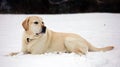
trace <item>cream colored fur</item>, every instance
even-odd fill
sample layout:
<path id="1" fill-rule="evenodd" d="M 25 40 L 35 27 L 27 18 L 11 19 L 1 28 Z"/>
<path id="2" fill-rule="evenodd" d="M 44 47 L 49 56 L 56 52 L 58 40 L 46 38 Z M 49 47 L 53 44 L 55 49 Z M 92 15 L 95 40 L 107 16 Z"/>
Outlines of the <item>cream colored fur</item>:
<path id="1" fill-rule="evenodd" d="M 32 28 L 30 27 L 37 26 L 39 27 L 36 27 L 33 29 L 37 28 L 36 29 L 38 28 L 41 32 L 42 27 L 40 27 L 45 25 L 41 23 L 43 22 L 42 19 L 42 18 L 35 16 L 31 16 L 29 17 L 23 22 L 23 26 L 25 30 L 23 36 L 22 52 L 26 54 L 28 53 L 33 54 L 41 54 L 49 52 L 74 52 L 80 55 L 86 54 L 89 51 L 105 51 L 112 50 L 113 48 L 113 46 L 110 46 L 102 48 L 97 48 L 91 45 L 90 43 L 80 36 L 76 34 L 71 33 L 67 33 L 55 32 L 51 30 L 50 30 L 47 28 L 45 33 L 40 33 L 39 35 L 35 35 L 35 32 L 31 30 Z M 39 22 L 39 24 L 37 25 L 32 25 L 35 21 Z M 27 42 L 27 38 L 29 38 L 29 42 Z M 37 31 L 36 33 L 38 33 Z"/>

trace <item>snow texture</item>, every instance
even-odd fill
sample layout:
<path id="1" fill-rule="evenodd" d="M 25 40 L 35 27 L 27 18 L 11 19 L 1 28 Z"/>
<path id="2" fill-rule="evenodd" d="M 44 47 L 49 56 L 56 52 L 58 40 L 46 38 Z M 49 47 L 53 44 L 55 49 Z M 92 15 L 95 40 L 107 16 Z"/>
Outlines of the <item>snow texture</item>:
<path id="1" fill-rule="evenodd" d="M 25 55 L 19 54 L 15 56 L 4 56 L 12 52 L 16 52 L 21 50 L 21 42 L 23 29 L 21 24 L 24 19 L 28 16 L 32 16 L 30 15 L 21 15 L 1 14 L 0 17 L 0 67 L 120 67 L 120 52 L 119 54 L 120 48 L 120 14 L 99 13 L 87 13 L 85 14 L 70 14 L 52 15 L 35 15 L 37 16 L 41 16 L 43 19 L 47 28 L 51 29 L 55 31 L 62 32 L 69 32 L 76 33 L 80 35 L 87 40 L 92 44 L 97 47 L 103 47 L 107 46 L 112 45 L 115 47 L 114 50 L 113 50 L 106 52 L 88 52 L 88 54 L 86 55 L 80 56 L 74 53 L 62 53 L 58 54 L 54 53 L 49 53 L 38 55 L 29 55 L 31 54 Z"/>

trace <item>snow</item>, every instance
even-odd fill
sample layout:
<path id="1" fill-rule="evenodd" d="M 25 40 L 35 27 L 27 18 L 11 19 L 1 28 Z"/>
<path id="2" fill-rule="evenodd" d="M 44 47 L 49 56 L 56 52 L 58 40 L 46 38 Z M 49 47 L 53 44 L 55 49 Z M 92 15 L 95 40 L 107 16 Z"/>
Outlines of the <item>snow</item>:
<path id="1" fill-rule="evenodd" d="M 24 15 L 20 14 L 16 15 L 12 14 L 0 14 L 0 66 L 3 67 L 120 67 L 120 52 L 119 54 L 120 48 L 120 25 L 120 14 L 101 13 L 87 13 L 83 14 L 73 14 L 47 15 L 39 15 L 35 14 L 38 16 L 41 16 L 43 19 L 46 26 L 51 29 L 55 31 L 65 32 L 69 32 L 76 33 L 80 35 L 91 43 L 95 46 L 98 47 L 102 47 L 112 45 L 116 47 L 112 50 L 107 52 L 88 52 L 88 54 L 86 55 L 80 56 L 74 53 L 62 53 L 58 54 L 54 53 L 49 53 L 38 55 L 29 55 L 31 54 L 25 55 L 19 54 L 15 56 L 6 56 L 6 54 L 8 54 L 12 52 L 17 52 L 21 50 L 21 40 L 23 29 L 21 24 L 24 19 L 28 16 L 32 16 L 30 15 Z"/>

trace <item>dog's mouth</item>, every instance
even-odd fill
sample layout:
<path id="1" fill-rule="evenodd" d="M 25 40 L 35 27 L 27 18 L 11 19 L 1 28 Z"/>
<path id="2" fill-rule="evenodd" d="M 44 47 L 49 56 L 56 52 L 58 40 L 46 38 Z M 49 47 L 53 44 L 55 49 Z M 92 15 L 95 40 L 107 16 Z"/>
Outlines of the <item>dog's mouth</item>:
<path id="1" fill-rule="evenodd" d="M 34 35 L 39 35 L 41 33 L 37 33 Z"/>
<path id="2" fill-rule="evenodd" d="M 45 33 L 39 32 L 39 33 L 35 33 L 36 36 L 37 34 L 37 36 Z"/>

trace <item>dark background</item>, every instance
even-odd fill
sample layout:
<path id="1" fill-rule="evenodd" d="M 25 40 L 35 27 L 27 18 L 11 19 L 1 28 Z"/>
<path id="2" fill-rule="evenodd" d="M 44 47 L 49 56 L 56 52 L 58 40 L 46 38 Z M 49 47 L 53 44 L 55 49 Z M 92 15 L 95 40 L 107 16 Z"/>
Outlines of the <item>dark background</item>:
<path id="1" fill-rule="evenodd" d="M 0 13 L 3 14 L 56 14 L 71 13 L 83 13 L 98 12 L 103 12 L 116 13 L 120 13 L 120 0 L 0 0 Z"/>

